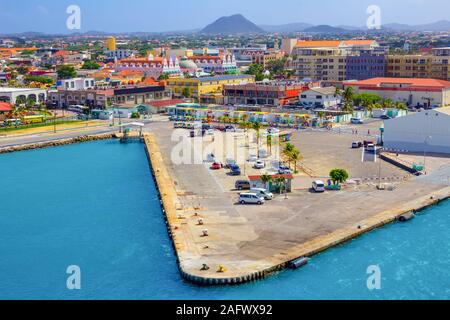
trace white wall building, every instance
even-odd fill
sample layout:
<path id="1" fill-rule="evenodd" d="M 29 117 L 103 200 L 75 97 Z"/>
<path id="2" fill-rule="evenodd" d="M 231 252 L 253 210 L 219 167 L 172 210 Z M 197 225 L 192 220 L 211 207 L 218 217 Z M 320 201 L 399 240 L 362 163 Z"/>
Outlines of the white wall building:
<path id="1" fill-rule="evenodd" d="M 156 79 L 162 74 L 167 74 L 171 76 L 178 76 L 182 74 L 178 58 L 175 57 L 175 59 L 171 57 L 169 59 L 161 57 L 154 57 L 151 53 L 148 57 L 144 58 L 131 58 L 123 59 L 118 62 L 115 67 L 117 71 L 128 70 L 136 71 L 140 71 L 144 72 L 147 77 L 152 77 Z"/>
<path id="2" fill-rule="evenodd" d="M 115 50 L 108 50 L 106 54 L 108 58 L 112 59 L 116 58 L 119 59 L 123 59 L 131 57 L 134 53 L 132 50 L 126 49 L 119 49 Z"/>
<path id="3" fill-rule="evenodd" d="M 450 154 L 450 107 L 440 108 L 430 110 L 426 110 L 403 117 L 398 118 L 385 121 L 384 148 L 395 151 L 402 151 L 424 153 L 422 152 L 435 153 L 441 153 Z"/>
<path id="4" fill-rule="evenodd" d="M 357 81 L 349 81 L 344 83 L 344 88 L 352 87 L 355 93 L 360 93 L 364 92 L 378 95 L 384 99 L 391 99 L 395 102 L 402 102 L 411 107 L 433 107 L 431 106 L 441 107 L 450 106 L 450 81 L 433 79 L 409 78 L 374 78 L 372 79 Z"/>
<path id="5" fill-rule="evenodd" d="M 45 102 L 47 98 L 47 90 L 34 88 L 14 88 L 0 87 L 0 102 L 8 102 L 12 104 L 15 104 L 17 100 L 24 101 L 32 99 L 37 102 Z"/>
<path id="6" fill-rule="evenodd" d="M 326 108 L 332 107 L 337 105 L 341 102 L 341 98 L 336 95 L 336 87 L 326 87 L 322 88 L 318 87 L 319 88 L 312 88 L 309 90 L 300 93 L 299 100 L 300 104 L 304 106 L 322 106 Z"/>
<path id="7" fill-rule="evenodd" d="M 82 90 L 91 89 L 95 87 L 95 79 L 93 78 L 74 78 L 70 79 L 62 80 L 58 83 L 58 87 L 61 89 L 68 90 Z"/>

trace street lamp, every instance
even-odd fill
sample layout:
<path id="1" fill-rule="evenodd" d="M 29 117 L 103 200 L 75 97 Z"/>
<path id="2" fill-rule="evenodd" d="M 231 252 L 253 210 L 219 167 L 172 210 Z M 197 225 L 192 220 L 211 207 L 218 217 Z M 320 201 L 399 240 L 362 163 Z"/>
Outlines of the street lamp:
<path id="1" fill-rule="evenodd" d="M 382 179 L 381 175 L 382 167 L 382 163 L 381 154 L 383 150 L 383 148 L 378 149 L 380 150 L 380 154 L 379 163 L 379 170 L 378 174 L 379 176 L 379 185 L 378 189 L 381 190 L 382 184 Z M 376 153 L 375 155 L 375 160 L 376 158 Z"/>
<path id="2" fill-rule="evenodd" d="M 288 190 L 287 192 L 288 179 L 285 179 L 285 189 L 284 187 L 285 191 L 285 200 L 289 199 L 288 198 Z"/>
<path id="3" fill-rule="evenodd" d="M 382 146 L 384 146 L 384 134 L 385 130 L 384 123 L 382 123 L 379 130 L 380 130 L 381 136 L 381 141 L 380 141 Z"/>
<path id="4" fill-rule="evenodd" d="M 424 166 L 423 170 L 426 170 L 426 163 L 427 151 L 427 147 L 429 143 L 431 143 L 432 138 L 431 136 L 427 136 L 424 141 L 424 161 L 423 166 Z"/>

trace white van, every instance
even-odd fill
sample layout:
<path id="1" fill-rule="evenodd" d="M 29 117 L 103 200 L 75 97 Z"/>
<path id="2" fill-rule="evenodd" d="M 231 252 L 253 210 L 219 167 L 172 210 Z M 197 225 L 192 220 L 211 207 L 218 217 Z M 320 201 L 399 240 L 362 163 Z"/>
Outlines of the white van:
<path id="1" fill-rule="evenodd" d="M 242 204 L 256 204 L 261 205 L 265 203 L 265 199 L 262 197 L 254 193 L 241 193 L 239 198 L 239 202 Z"/>
<path id="2" fill-rule="evenodd" d="M 351 118 L 351 123 L 354 124 L 364 124 L 364 121 L 362 119 L 358 118 Z"/>
<path id="3" fill-rule="evenodd" d="M 252 188 L 250 191 L 250 193 L 253 193 L 259 196 L 264 198 L 266 200 L 272 200 L 273 198 L 273 193 L 267 191 L 266 189 L 262 188 Z"/>
<path id="4" fill-rule="evenodd" d="M 320 180 L 317 180 L 313 182 L 312 187 L 314 191 L 318 193 L 321 192 L 325 192 L 325 184 L 324 182 Z"/>
<path id="5" fill-rule="evenodd" d="M 376 151 L 376 146 L 373 144 L 368 144 L 366 148 L 366 151 L 369 153 L 375 153 Z"/>

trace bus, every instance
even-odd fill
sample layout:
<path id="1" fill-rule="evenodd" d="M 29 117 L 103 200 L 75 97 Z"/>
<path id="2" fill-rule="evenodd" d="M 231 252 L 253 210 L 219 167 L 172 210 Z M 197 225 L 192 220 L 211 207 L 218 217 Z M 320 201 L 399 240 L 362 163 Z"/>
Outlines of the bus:
<path id="1" fill-rule="evenodd" d="M 67 110 L 72 112 L 79 113 L 87 113 L 89 109 L 89 107 L 78 105 L 71 105 Z"/>
<path id="2" fill-rule="evenodd" d="M 32 116 L 24 116 L 23 119 L 23 123 L 27 124 L 31 124 L 42 123 L 45 121 L 45 116 L 43 115 L 36 115 Z"/>

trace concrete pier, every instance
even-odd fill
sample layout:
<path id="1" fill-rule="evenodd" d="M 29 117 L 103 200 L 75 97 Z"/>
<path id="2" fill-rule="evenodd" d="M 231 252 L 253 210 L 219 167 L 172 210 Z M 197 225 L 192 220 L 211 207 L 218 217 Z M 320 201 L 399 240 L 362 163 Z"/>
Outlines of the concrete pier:
<path id="1" fill-rule="evenodd" d="M 154 134 L 145 134 L 144 141 L 154 177 L 158 187 L 169 234 L 173 241 L 181 274 L 186 280 L 199 285 L 234 285 L 264 279 L 273 273 L 287 268 L 290 261 L 303 257 L 311 257 L 334 246 L 341 244 L 372 230 L 395 221 L 403 214 L 425 208 L 448 198 L 450 194 L 450 186 L 420 184 L 420 188 L 416 185 L 412 185 L 417 191 L 400 203 L 393 195 L 388 196 L 393 199 L 380 204 L 378 208 L 390 208 L 373 213 L 378 207 L 374 205 L 367 208 L 368 214 L 360 207 L 353 209 L 358 212 L 354 217 L 365 217 L 361 220 L 353 217 L 342 218 L 342 222 L 325 223 L 305 232 L 306 236 L 301 234 L 305 229 L 292 230 L 287 227 L 279 226 L 275 220 L 262 230 L 247 211 L 235 212 L 236 208 L 219 212 L 206 195 L 199 193 L 192 195 L 181 187 L 183 181 L 189 178 L 194 187 L 203 183 L 201 178 L 210 179 L 210 177 L 195 177 L 195 173 L 182 175 L 193 168 L 168 168 L 170 162 L 167 152 L 163 152 Z M 280 214 L 279 210 L 275 212 L 260 211 L 257 219 L 271 221 L 270 214 Z M 183 204 L 186 198 L 199 200 L 199 205 L 190 207 Z M 383 198 L 382 194 L 375 192 L 375 197 L 365 201 L 376 201 Z M 207 228 L 210 232 L 209 237 L 201 237 L 201 230 Z M 198 218 L 205 219 L 205 226 L 198 226 Z M 221 195 L 224 201 L 232 202 L 225 193 Z M 324 203 L 328 207 L 332 207 L 333 203 Z M 410 191 L 406 188 L 403 192 L 407 195 Z M 177 170 L 178 176 L 174 176 L 173 170 Z M 210 185 L 202 186 L 206 190 Z M 316 205 L 318 211 L 323 208 Z M 424 189 L 430 192 L 421 193 Z M 204 264 L 209 268 L 201 268 Z M 279 232 L 274 235 L 270 232 Z"/>

